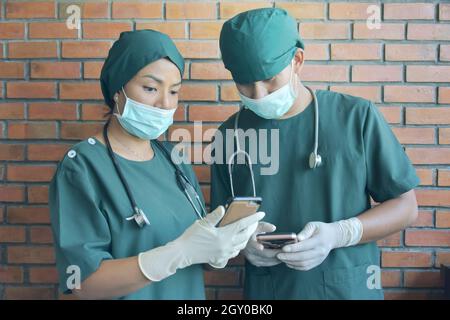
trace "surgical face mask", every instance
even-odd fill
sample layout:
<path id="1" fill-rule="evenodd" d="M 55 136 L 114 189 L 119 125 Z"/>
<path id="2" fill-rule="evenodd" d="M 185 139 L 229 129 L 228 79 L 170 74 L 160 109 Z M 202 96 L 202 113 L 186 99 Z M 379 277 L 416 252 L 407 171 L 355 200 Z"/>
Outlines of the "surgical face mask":
<path id="1" fill-rule="evenodd" d="M 144 140 L 150 140 L 155 139 L 165 132 L 173 122 L 173 118 L 176 108 L 170 109 L 163 109 L 140 103 L 127 97 L 127 96 L 122 86 L 122 90 L 126 99 L 122 116 L 118 112 L 114 113 L 122 127 L 129 133 Z M 117 103 L 116 105 L 118 110 Z"/>
<path id="2" fill-rule="evenodd" d="M 288 83 L 282 87 L 264 97 L 259 99 L 252 99 L 243 95 L 244 94 L 239 93 L 242 102 L 247 108 L 251 110 L 259 116 L 266 119 L 275 119 L 279 118 L 288 112 L 297 97 L 296 86 L 295 89 L 292 85 L 292 74 L 296 80 L 297 75 L 293 71 L 293 66 L 291 63 L 291 69 L 290 78 Z"/>

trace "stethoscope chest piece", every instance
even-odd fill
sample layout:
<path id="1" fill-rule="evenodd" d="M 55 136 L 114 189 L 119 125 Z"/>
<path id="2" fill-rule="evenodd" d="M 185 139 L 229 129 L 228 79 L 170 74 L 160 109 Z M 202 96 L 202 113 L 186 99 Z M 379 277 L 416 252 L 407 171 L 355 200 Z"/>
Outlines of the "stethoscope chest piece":
<path id="1" fill-rule="evenodd" d="M 131 216 L 126 218 L 127 221 L 132 220 L 134 219 L 138 226 L 141 228 L 147 225 L 150 225 L 150 223 L 147 217 L 144 212 L 140 208 L 136 207 L 134 209 L 134 215 Z"/>
<path id="2" fill-rule="evenodd" d="M 322 165 L 322 159 L 320 155 L 315 153 L 316 152 L 312 152 L 310 155 L 309 160 L 309 167 L 312 169 L 314 169 Z"/>

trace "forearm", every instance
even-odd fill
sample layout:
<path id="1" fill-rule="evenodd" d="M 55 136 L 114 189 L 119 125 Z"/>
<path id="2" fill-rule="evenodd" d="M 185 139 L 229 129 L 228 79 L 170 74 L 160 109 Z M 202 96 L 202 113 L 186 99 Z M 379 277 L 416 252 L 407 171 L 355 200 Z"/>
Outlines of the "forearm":
<path id="1" fill-rule="evenodd" d="M 363 226 L 363 234 L 359 243 L 364 243 L 376 241 L 401 230 L 407 227 L 413 223 L 417 217 L 418 214 L 417 203 L 414 190 L 411 190 L 398 197 L 384 202 L 364 212 L 357 217 L 361 222 Z"/>
<path id="2" fill-rule="evenodd" d="M 81 283 L 81 288 L 77 290 L 74 290 L 74 294 L 81 299 L 110 299 L 126 295 L 136 291 L 151 283 L 143 274 L 139 268 L 137 256 L 122 259 L 104 260 L 97 270 Z"/>

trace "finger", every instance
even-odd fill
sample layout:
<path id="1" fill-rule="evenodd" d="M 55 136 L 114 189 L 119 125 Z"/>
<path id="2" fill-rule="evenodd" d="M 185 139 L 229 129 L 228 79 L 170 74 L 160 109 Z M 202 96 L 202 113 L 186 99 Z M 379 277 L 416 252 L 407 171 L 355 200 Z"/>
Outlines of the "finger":
<path id="1" fill-rule="evenodd" d="M 301 264 L 290 264 L 292 263 L 286 264 L 286 265 L 291 268 L 302 271 L 308 271 L 316 267 L 321 264 L 322 261 L 319 259 L 311 259 L 313 260 L 306 261 Z"/>
<path id="2" fill-rule="evenodd" d="M 308 250 L 308 251 L 289 253 L 281 253 L 277 255 L 277 258 L 284 262 L 288 263 L 295 262 L 302 262 L 307 261 L 313 259 L 317 259 L 321 254 L 319 251 L 315 250 Z"/>
<path id="3" fill-rule="evenodd" d="M 318 224 L 314 222 L 309 222 L 304 228 L 298 235 L 297 238 L 300 240 L 298 241 L 302 241 L 309 238 L 313 235 L 315 231 L 318 227 Z"/>
<path id="4" fill-rule="evenodd" d="M 254 224 L 243 230 L 237 234 L 233 237 L 233 245 L 240 243 L 245 242 L 245 246 L 246 245 L 250 238 L 257 228 L 258 224 L 256 223 L 254 223 Z"/>
<path id="5" fill-rule="evenodd" d="M 296 243 L 284 246 L 282 249 L 283 252 L 300 252 L 314 249 L 316 247 L 319 245 L 319 241 L 316 236 L 315 238 L 313 235 L 313 237 L 306 240 L 300 241 Z"/>
<path id="6" fill-rule="evenodd" d="M 233 233 L 236 233 L 242 231 L 242 230 L 247 228 L 253 224 L 258 222 L 259 221 L 263 218 L 264 218 L 265 214 L 264 212 L 258 212 L 256 213 L 251 215 L 247 217 L 241 219 L 228 225 L 222 228 L 231 229 Z"/>
<path id="7" fill-rule="evenodd" d="M 260 221 L 258 225 L 257 229 L 255 233 L 257 234 L 264 233 L 273 232 L 276 230 L 276 226 L 270 223 L 262 221 Z"/>
<path id="8" fill-rule="evenodd" d="M 205 216 L 204 220 L 212 226 L 215 226 L 222 218 L 224 216 L 225 210 L 223 206 L 218 206 L 215 210 Z"/>

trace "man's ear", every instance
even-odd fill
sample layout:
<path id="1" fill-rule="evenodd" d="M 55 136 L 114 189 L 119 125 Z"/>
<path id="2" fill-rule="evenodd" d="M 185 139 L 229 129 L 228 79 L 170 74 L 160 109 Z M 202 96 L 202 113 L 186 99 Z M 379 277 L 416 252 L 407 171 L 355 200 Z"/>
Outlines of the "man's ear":
<path id="1" fill-rule="evenodd" d="M 299 48 L 298 48 L 294 56 L 294 69 L 295 73 L 299 75 L 304 65 L 305 54 L 303 49 Z"/>

